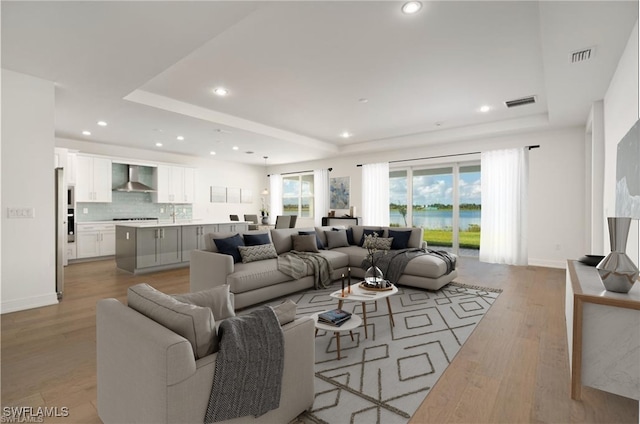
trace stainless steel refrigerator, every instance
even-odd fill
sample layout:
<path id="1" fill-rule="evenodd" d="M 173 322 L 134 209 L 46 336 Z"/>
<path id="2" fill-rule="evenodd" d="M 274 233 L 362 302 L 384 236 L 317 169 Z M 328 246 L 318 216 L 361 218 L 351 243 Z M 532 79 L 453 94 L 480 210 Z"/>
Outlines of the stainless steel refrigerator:
<path id="1" fill-rule="evenodd" d="M 64 168 L 55 168 L 55 245 L 56 277 L 55 279 L 56 285 L 55 289 L 59 300 L 62 299 L 64 287 L 64 257 L 66 252 L 67 238 L 67 190 L 64 178 Z"/>

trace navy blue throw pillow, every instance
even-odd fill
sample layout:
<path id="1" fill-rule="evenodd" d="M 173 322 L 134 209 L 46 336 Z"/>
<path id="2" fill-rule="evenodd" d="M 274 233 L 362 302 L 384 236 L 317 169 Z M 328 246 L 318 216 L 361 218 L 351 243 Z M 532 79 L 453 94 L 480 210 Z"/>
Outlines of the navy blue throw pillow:
<path id="1" fill-rule="evenodd" d="M 382 237 L 382 232 L 381 230 L 377 230 L 365 229 L 364 228 L 362 237 L 359 243 L 360 246 L 363 246 L 365 239 L 366 236 L 368 235 L 372 235 L 375 233 L 377 233 L 379 237 Z"/>
<path id="2" fill-rule="evenodd" d="M 238 246 L 245 246 L 242 238 L 239 234 L 235 234 L 234 236 L 222 239 L 213 239 L 216 246 L 220 253 L 231 255 L 234 259 L 234 264 L 242 261 Z"/>
<path id="3" fill-rule="evenodd" d="M 394 250 L 403 249 L 407 249 L 410 237 L 412 232 L 411 230 L 401 231 L 397 231 L 389 229 L 389 237 L 394 237 L 391 245 L 391 249 Z"/>
<path id="4" fill-rule="evenodd" d="M 244 242 L 246 246 L 251 246 L 269 244 L 271 243 L 271 241 L 268 233 L 264 233 L 260 234 L 244 234 Z"/>
<path id="5" fill-rule="evenodd" d="M 346 230 L 348 243 L 351 245 L 356 245 L 353 234 L 353 229 L 351 228 L 349 228 Z"/>
<path id="6" fill-rule="evenodd" d="M 316 232 L 314 231 L 299 231 L 298 235 L 315 235 L 316 237 L 316 241 L 317 247 L 319 250 L 324 249 L 326 248 Z"/>

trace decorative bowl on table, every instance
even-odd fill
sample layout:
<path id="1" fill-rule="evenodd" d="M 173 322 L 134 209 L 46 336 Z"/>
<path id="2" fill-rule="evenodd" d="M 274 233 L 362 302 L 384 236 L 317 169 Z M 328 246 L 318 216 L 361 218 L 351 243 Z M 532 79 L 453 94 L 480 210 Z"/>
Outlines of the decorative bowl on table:
<path id="1" fill-rule="evenodd" d="M 598 255 L 585 255 L 578 259 L 578 261 L 586 265 L 591 266 L 597 266 L 605 257 L 606 256 Z"/>
<path id="2" fill-rule="evenodd" d="M 360 287 L 365 290 L 376 291 L 385 291 L 393 289 L 393 284 L 388 280 L 378 280 L 377 282 L 363 281 L 360 283 Z"/>

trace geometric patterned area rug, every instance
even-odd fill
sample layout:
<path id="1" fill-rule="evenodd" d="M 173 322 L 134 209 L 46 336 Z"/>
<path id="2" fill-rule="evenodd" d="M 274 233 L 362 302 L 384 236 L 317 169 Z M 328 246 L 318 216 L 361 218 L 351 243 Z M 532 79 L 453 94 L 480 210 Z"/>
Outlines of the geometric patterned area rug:
<path id="1" fill-rule="evenodd" d="M 391 327 L 386 300 L 366 302 L 368 339 L 362 326 L 353 330 L 354 340 L 346 333 L 341 334 L 341 360 L 337 359 L 335 333 L 319 331 L 316 337 L 315 400 L 312 409 L 297 419 L 305 423 L 407 423 L 502 290 L 451 283 L 435 292 L 400 286 L 397 294 L 389 297 L 396 326 Z M 287 296 L 298 304 L 297 315 L 302 316 L 337 307 L 337 301 L 327 295 L 339 288 L 335 283 L 331 288 L 304 292 Z M 345 301 L 342 308 L 362 317 L 362 303 Z M 266 304 L 279 304 L 281 299 Z"/>

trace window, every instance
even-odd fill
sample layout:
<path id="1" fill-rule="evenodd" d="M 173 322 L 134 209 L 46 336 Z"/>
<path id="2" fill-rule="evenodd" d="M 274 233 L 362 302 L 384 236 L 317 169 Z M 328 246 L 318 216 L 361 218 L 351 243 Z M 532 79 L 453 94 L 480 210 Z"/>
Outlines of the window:
<path id="1" fill-rule="evenodd" d="M 296 215 L 305 218 L 313 218 L 314 202 L 314 177 L 312 173 L 296 174 L 285 175 L 282 177 L 283 183 L 283 194 L 282 198 L 284 215 Z"/>
<path id="2" fill-rule="evenodd" d="M 422 227 L 424 231 L 424 239 L 432 249 L 451 250 L 461 255 L 477 256 L 480 242 L 481 193 L 480 186 L 480 165 L 473 163 L 455 164 L 433 167 L 420 167 L 390 170 L 389 178 L 390 188 L 390 202 L 389 209 L 391 226 L 408 227 Z"/>

